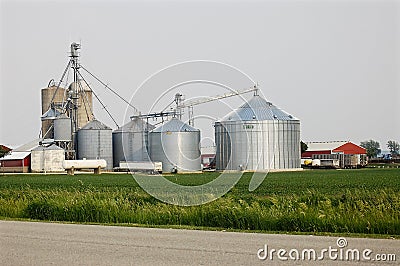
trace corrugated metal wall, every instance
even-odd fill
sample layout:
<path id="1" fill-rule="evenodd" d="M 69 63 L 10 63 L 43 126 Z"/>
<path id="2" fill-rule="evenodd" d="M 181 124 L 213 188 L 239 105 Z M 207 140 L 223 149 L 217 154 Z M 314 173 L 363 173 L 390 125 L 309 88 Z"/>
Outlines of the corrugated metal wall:
<path id="1" fill-rule="evenodd" d="M 300 121 L 292 116 L 286 113 L 257 95 L 248 102 L 215 123 L 215 138 L 217 150 L 216 155 L 216 166 L 217 170 L 237 170 L 262 171 L 272 169 L 285 169 L 300 168 Z"/>
<path id="2" fill-rule="evenodd" d="M 256 170 L 279 169 L 300 168 L 300 121 L 258 121 L 253 123 L 245 122 L 223 123 L 219 122 L 215 123 L 215 135 L 217 148 L 216 167 L 219 170 Z"/>
<path id="3" fill-rule="evenodd" d="M 97 121 L 90 121 L 85 127 L 78 131 L 77 137 L 78 145 L 78 149 L 77 151 L 79 160 L 84 158 L 89 159 L 102 159 L 106 160 L 107 164 L 106 170 L 107 169 L 109 170 L 113 168 L 113 161 L 112 138 L 112 132 L 111 128 L 106 127 Z M 96 124 L 92 127 L 92 123 L 99 123 L 103 126 L 99 126 Z"/>

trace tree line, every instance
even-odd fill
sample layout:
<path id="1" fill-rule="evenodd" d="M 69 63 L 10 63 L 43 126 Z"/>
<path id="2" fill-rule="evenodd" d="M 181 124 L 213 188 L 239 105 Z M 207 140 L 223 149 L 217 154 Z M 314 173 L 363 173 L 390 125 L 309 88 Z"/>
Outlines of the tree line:
<path id="1" fill-rule="evenodd" d="M 369 158 L 373 158 L 377 157 L 377 155 L 381 153 L 380 143 L 376 141 L 371 139 L 366 141 L 361 142 L 360 146 L 366 149 L 367 151 L 367 155 Z M 386 145 L 389 150 L 391 155 L 395 156 L 399 155 L 400 151 L 400 145 L 397 141 L 391 140 L 389 140 Z"/>

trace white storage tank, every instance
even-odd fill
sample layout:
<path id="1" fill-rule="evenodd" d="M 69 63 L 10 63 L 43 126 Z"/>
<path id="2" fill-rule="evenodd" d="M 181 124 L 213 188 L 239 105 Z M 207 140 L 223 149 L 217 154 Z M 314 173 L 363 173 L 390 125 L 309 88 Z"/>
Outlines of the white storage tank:
<path id="1" fill-rule="evenodd" d="M 296 169 L 300 168 L 300 121 L 296 118 L 275 106 L 256 94 L 253 98 L 215 123 L 216 159 L 216 170 L 263 171 L 273 169 Z"/>
<path id="2" fill-rule="evenodd" d="M 199 130 L 188 125 L 176 118 L 174 118 L 149 133 L 149 143 L 150 157 L 153 162 L 162 162 L 162 166 L 163 172 L 196 172 L 201 170 L 200 141 L 200 130 Z"/>
<path id="3" fill-rule="evenodd" d="M 113 153 L 114 167 L 119 167 L 120 161 L 149 161 L 149 156 L 147 150 L 148 137 L 146 131 L 152 131 L 155 127 L 139 118 L 135 118 L 123 126 L 117 129 L 112 133 Z"/>
<path id="4" fill-rule="evenodd" d="M 112 142 L 112 129 L 97 120 L 92 120 L 79 130 L 77 134 L 77 155 L 78 159 L 102 159 L 106 160 L 107 164 L 106 169 L 111 170 L 113 165 Z"/>
<path id="5" fill-rule="evenodd" d="M 107 167 L 107 163 L 106 161 L 102 159 L 97 159 L 99 160 L 64 160 L 63 164 L 62 164 L 64 169 L 88 169 L 105 168 Z"/>
<path id="6" fill-rule="evenodd" d="M 63 172 L 64 170 L 63 166 L 63 162 L 65 158 L 65 151 L 61 148 L 54 144 L 48 147 L 42 146 L 37 147 L 31 151 L 31 168 L 32 172 Z"/>

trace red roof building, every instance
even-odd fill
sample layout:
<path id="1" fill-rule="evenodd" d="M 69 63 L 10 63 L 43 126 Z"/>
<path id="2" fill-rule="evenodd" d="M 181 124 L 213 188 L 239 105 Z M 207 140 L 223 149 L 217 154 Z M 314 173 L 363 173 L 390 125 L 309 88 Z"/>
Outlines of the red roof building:
<path id="1" fill-rule="evenodd" d="M 300 156 L 303 158 L 311 158 L 315 154 L 342 154 L 353 155 L 355 154 L 366 155 L 366 149 L 363 148 L 349 141 L 335 141 L 331 142 L 312 142 L 306 143 L 308 147 L 308 149 Z"/>
<path id="2" fill-rule="evenodd" d="M 30 171 L 31 157 L 31 153 L 29 152 L 11 152 L 13 153 L 9 154 L 2 158 L 0 158 L 0 172 L 17 172 L 26 173 Z"/>
<path id="3" fill-rule="evenodd" d="M 19 147 L 14 149 L 2 158 L 0 158 L 0 173 L 5 172 L 18 172 L 25 173 L 30 172 L 31 168 L 31 151 L 39 145 L 39 138 L 30 142 Z"/>

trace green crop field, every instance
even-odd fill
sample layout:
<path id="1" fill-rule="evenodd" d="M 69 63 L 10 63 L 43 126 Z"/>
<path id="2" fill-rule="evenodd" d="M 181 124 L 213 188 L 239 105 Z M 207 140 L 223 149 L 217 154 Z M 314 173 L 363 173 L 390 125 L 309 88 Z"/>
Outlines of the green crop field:
<path id="1" fill-rule="evenodd" d="M 246 230 L 292 232 L 374 234 L 400 236 L 400 169 L 361 169 L 359 170 L 318 170 L 295 172 L 269 173 L 259 188 L 252 192 L 247 189 L 252 174 L 246 173 L 231 191 L 224 196 L 210 203 L 198 206 L 186 207 L 172 205 L 161 202 L 144 192 L 130 174 L 104 174 L 100 175 L 82 174 L 73 176 L 61 175 L 0 175 L 0 216 L 4 219 L 34 219 L 39 220 L 118 224 L 140 224 L 150 226 L 182 226 Z M 166 177 L 176 183 L 187 185 L 199 185 L 210 181 L 217 177 L 218 173 L 204 173 L 187 175 L 173 175 Z"/>

